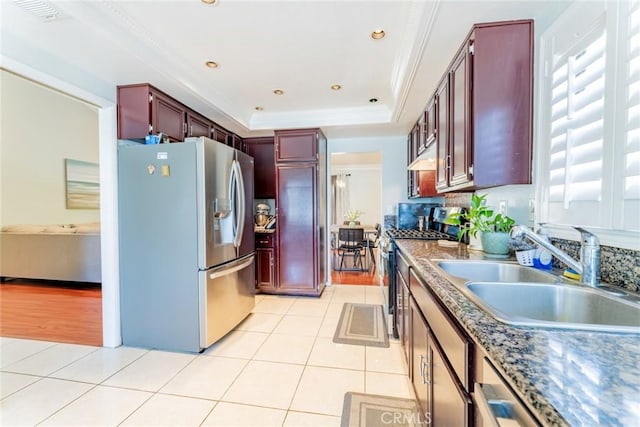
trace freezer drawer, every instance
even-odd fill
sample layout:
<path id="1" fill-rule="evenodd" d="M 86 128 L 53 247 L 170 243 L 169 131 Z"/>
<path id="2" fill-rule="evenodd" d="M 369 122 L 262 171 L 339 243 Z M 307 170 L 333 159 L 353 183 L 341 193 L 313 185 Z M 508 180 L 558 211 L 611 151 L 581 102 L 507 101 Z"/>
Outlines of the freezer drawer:
<path id="1" fill-rule="evenodd" d="M 255 305 L 255 278 L 254 253 L 219 267 L 200 272 L 200 345 L 203 349 L 208 347 L 225 335 L 247 317 Z"/>

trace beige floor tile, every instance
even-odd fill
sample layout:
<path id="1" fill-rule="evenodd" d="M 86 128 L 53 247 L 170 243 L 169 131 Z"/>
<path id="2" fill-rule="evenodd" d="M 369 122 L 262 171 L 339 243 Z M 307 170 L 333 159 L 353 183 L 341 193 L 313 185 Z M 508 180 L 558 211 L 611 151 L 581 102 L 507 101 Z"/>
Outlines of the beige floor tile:
<path id="1" fill-rule="evenodd" d="M 287 313 L 289 315 L 307 316 L 322 317 L 324 316 L 329 304 L 329 300 L 322 301 L 315 299 L 297 299 Z"/>
<path id="2" fill-rule="evenodd" d="M 318 337 L 316 340 L 307 363 L 308 365 L 347 369 L 364 370 L 365 364 L 365 347 L 363 346 L 334 343 L 331 338 Z"/>
<path id="3" fill-rule="evenodd" d="M 289 310 L 295 301 L 295 298 L 285 298 L 279 297 L 265 296 L 260 303 L 257 303 L 252 312 L 257 313 L 284 314 Z"/>
<path id="4" fill-rule="evenodd" d="M 194 360 L 167 383 L 159 392 L 163 393 L 198 398 L 214 400 L 219 400 L 237 377 L 246 365 L 248 361 L 244 359 L 237 359 L 209 356 L 200 356 Z"/>
<path id="5" fill-rule="evenodd" d="M 365 303 L 365 293 L 364 286 L 340 285 L 336 285 L 336 288 L 332 297 L 332 303 L 340 301 L 344 302 L 361 303 Z"/>
<path id="6" fill-rule="evenodd" d="M 368 304 L 377 304 L 381 305 L 384 304 L 384 298 L 380 286 L 366 286 L 365 289 L 365 302 Z"/>
<path id="7" fill-rule="evenodd" d="M 366 371 L 400 374 L 405 374 L 405 365 L 403 349 L 400 343 L 395 343 L 390 343 L 389 348 L 366 346 Z"/>
<path id="8" fill-rule="evenodd" d="M 359 371 L 307 366 L 304 371 L 290 409 L 295 411 L 308 412 L 337 416 L 341 416 L 344 397 L 344 394 L 349 391 L 354 392 L 364 392 L 364 371 Z"/>
<path id="9" fill-rule="evenodd" d="M 102 386 L 97 386 L 70 404 L 48 418 L 40 425 L 45 426 L 106 426 L 117 425 L 124 420 L 150 397 L 152 393 L 135 390 Z"/>
<path id="10" fill-rule="evenodd" d="M 365 389 L 367 394 L 375 394 L 403 398 L 410 399 L 414 398 L 411 384 L 407 375 L 402 375 L 374 372 L 366 372 L 366 384 Z"/>
<path id="11" fill-rule="evenodd" d="M 57 345 L 57 343 L 45 341 L 25 340 L 3 338 L 1 347 L 0 348 L 0 365 L 3 369 L 8 366 L 21 360 L 34 355 L 50 347 Z"/>
<path id="12" fill-rule="evenodd" d="M 40 377 L 29 375 L 10 373 L 4 372 L 0 372 L 0 400 L 26 387 L 31 384 L 40 379 Z"/>
<path id="13" fill-rule="evenodd" d="M 269 335 L 265 333 L 242 331 L 232 331 L 219 341 L 214 344 L 203 353 L 206 355 L 210 355 L 251 359 L 258 349 L 263 343 Z"/>
<path id="14" fill-rule="evenodd" d="M 138 409 L 125 420 L 120 426 L 129 426 L 133 427 L 150 426 L 156 427 L 165 426 L 199 426 L 211 411 L 216 402 L 208 400 L 190 398 L 186 397 L 160 394 L 155 394 Z"/>
<path id="15" fill-rule="evenodd" d="M 322 323 L 318 332 L 318 337 L 327 338 L 333 338 L 338 325 L 338 318 L 333 318 L 325 317 Z"/>
<path id="16" fill-rule="evenodd" d="M 121 387 L 149 391 L 157 391 L 197 356 L 188 354 L 159 351 L 150 351 L 111 377 L 102 384 L 117 387 Z"/>
<path id="17" fill-rule="evenodd" d="M 235 330 L 266 333 L 271 333 L 278 323 L 279 323 L 283 316 L 279 314 L 261 313 L 251 313 L 246 319 L 235 328 Z"/>
<path id="18" fill-rule="evenodd" d="M 254 360 L 258 360 L 296 364 L 300 364 L 304 365 L 306 363 L 314 343 L 314 337 L 287 335 L 271 334 L 259 349 L 253 358 Z"/>
<path id="19" fill-rule="evenodd" d="M 18 391 L 0 402 L 0 418 L 3 426 L 28 426 L 35 425 L 91 389 L 94 385 L 84 383 L 62 380 L 45 378 Z"/>
<path id="20" fill-rule="evenodd" d="M 288 409 L 302 373 L 304 366 L 260 361 L 251 361 L 225 394 L 222 399 L 223 401 L 283 409 Z"/>
<path id="21" fill-rule="evenodd" d="M 299 336 L 308 336 L 315 337 L 318 333 L 323 320 L 321 317 L 298 316 L 290 315 L 285 315 L 283 318 L 273 331 L 274 334 L 283 334 Z"/>
<path id="22" fill-rule="evenodd" d="M 341 423 L 341 417 L 308 413 L 289 411 L 287 414 L 283 427 L 340 427 Z"/>
<path id="23" fill-rule="evenodd" d="M 277 409 L 267 408 L 224 402 L 219 402 L 201 426 L 238 427 L 281 427 L 287 411 Z"/>
<path id="24" fill-rule="evenodd" d="M 71 344 L 56 344 L 25 358 L 3 368 L 3 371 L 43 376 L 46 376 L 77 360 L 98 349 L 97 347 Z"/>
<path id="25" fill-rule="evenodd" d="M 125 367 L 148 352 L 149 350 L 121 346 L 116 348 L 101 348 L 50 375 L 52 377 L 99 384 L 109 377 Z"/>

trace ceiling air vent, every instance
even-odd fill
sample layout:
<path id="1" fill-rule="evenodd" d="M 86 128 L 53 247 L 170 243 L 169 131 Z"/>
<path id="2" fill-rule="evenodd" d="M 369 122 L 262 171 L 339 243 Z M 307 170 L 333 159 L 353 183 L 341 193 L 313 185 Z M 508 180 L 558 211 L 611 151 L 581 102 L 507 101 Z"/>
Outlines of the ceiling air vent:
<path id="1" fill-rule="evenodd" d="M 30 14 L 48 22 L 68 17 L 53 6 L 50 2 L 43 0 L 14 0 L 14 3 Z"/>

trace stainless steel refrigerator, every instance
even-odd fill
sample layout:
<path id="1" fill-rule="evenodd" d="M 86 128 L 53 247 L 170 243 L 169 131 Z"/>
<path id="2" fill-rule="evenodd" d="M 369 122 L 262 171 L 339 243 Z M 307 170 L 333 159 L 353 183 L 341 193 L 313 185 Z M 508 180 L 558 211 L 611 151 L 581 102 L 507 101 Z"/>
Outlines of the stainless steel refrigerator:
<path id="1" fill-rule="evenodd" d="M 118 192 L 121 325 L 123 344 L 138 347 L 194 352 L 201 351 L 222 337 L 246 317 L 255 305 L 254 237 L 253 228 L 253 158 L 221 143 L 203 137 L 186 139 L 184 143 L 149 145 L 118 145 Z"/>

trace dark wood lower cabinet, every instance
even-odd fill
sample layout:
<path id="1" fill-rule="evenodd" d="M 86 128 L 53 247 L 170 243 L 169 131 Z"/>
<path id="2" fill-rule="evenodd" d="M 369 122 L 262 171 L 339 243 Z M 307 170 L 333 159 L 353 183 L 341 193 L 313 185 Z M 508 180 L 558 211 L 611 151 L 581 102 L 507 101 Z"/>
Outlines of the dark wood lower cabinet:
<path id="1" fill-rule="evenodd" d="M 450 367 L 446 356 L 440 347 L 428 324 L 414 300 L 410 298 L 411 337 L 412 345 L 411 351 L 412 357 L 412 382 L 420 410 L 421 418 L 424 423 L 434 426 L 471 426 L 473 413 L 472 401 L 468 393 L 459 386 L 456 375 Z"/>
<path id="2" fill-rule="evenodd" d="M 276 289 L 275 266 L 275 249 L 274 245 L 273 234 L 256 233 L 256 254 L 255 258 L 256 274 L 256 289 L 265 292 L 272 292 Z"/>

